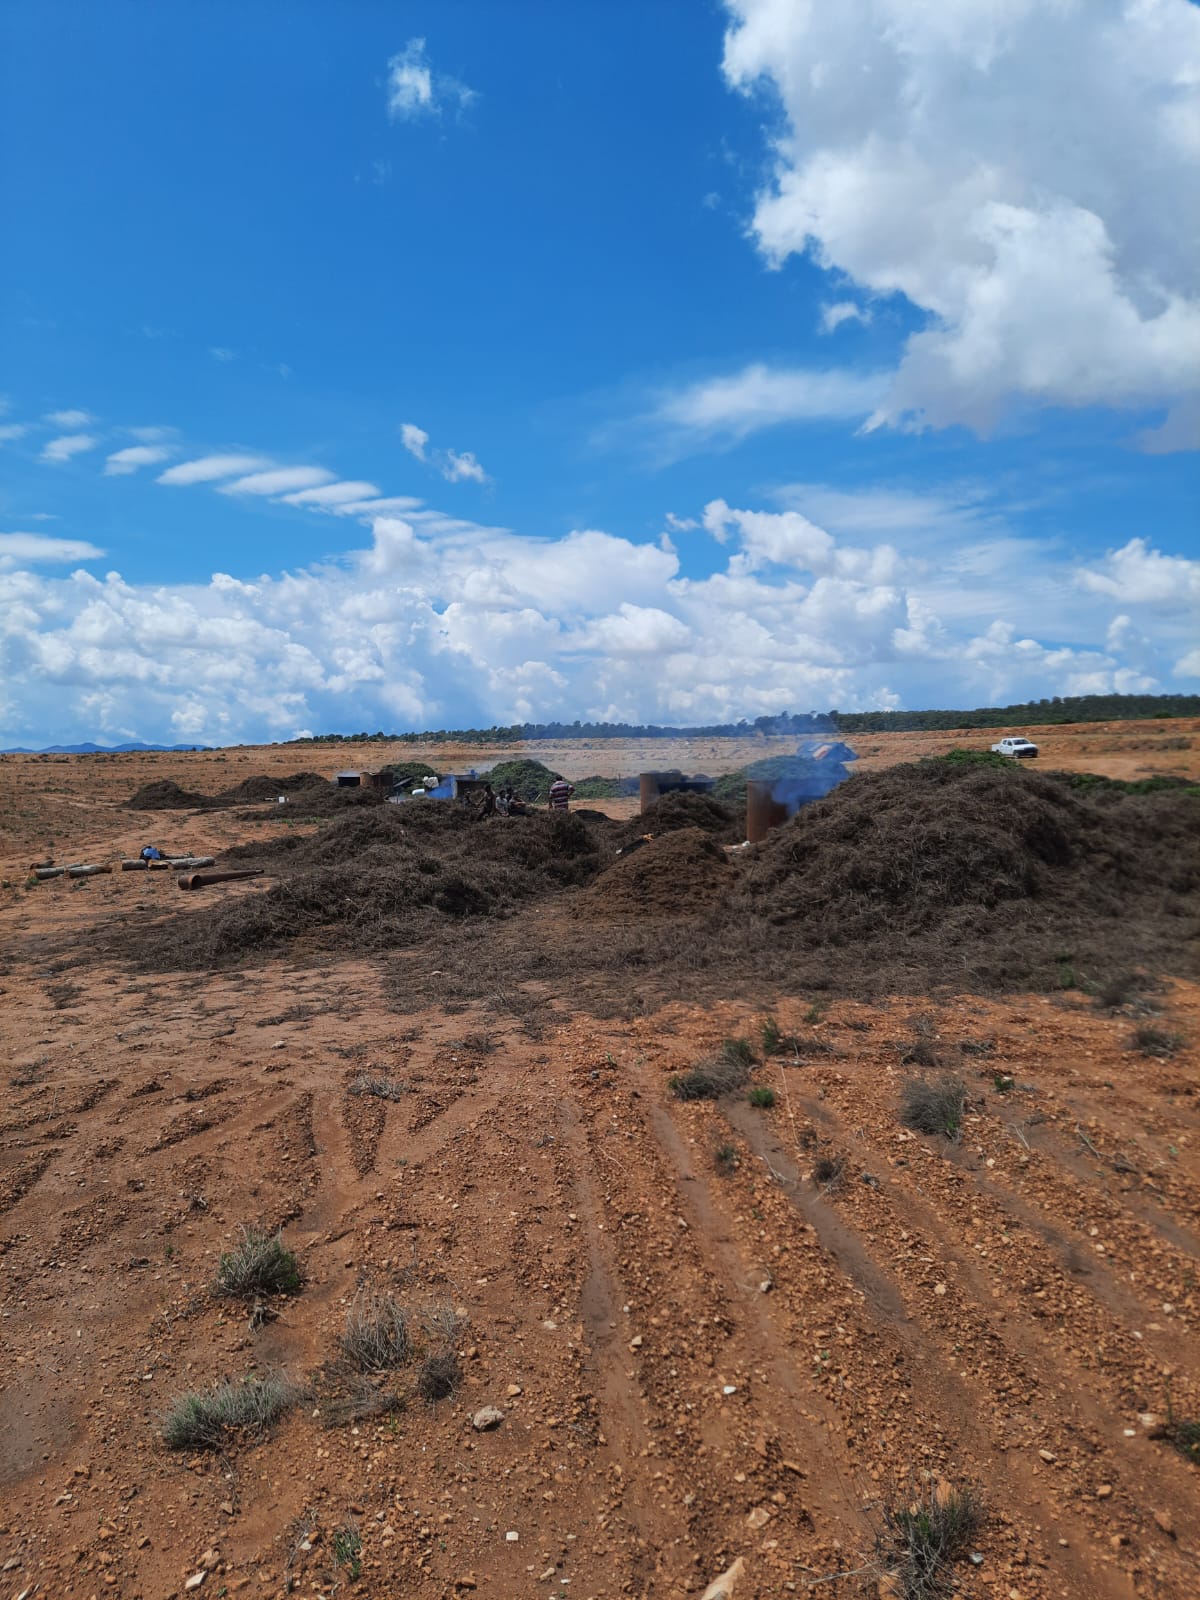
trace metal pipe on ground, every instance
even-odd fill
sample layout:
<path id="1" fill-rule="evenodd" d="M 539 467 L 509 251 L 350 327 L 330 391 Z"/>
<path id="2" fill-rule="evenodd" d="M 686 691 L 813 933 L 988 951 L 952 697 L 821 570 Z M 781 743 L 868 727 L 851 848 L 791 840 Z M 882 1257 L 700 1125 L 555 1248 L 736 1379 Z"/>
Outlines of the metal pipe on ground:
<path id="1" fill-rule="evenodd" d="M 78 864 L 67 866 L 35 869 L 35 876 L 40 880 L 52 879 L 66 875 L 73 878 L 80 878 L 111 873 L 112 869 L 110 865 L 90 864 Z"/>
<path id="2" fill-rule="evenodd" d="M 196 871 L 185 874 L 178 879 L 178 887 L 182 890 L 195 890 L 223 883 L 258 877 L 265 874 L 265 868 L 248 868 L 209 873 Z"/>

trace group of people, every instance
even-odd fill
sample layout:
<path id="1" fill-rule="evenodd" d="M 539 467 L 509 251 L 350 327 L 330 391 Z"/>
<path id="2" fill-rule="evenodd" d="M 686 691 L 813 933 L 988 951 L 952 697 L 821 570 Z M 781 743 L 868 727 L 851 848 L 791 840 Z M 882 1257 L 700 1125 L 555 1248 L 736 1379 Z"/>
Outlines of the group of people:
<path id="1" fill-rule="evenodd" d="M 528 815 L 529 808 L 525 801 L 518 797 L 512 785 L 503 786 L 497 793 L 490 782 L 484 782 L 482 797 L 476 809 L 476 816 L 480 819 L 494 815 L 519 816 Z M 567 811 L 574 786 L 560 778 L 551 784 L 548 796 L 549 808 L 553 811 Z"/>

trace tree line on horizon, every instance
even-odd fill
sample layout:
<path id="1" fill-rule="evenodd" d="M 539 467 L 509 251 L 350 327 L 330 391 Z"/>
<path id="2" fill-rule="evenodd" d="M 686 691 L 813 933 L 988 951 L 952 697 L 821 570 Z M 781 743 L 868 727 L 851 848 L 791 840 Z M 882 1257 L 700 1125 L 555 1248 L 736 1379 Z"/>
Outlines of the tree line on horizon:
<path id="1" fill-rule="evenodd" d="M 1047 726 L 1080 723 L 1200 716 L 1200 694 L 1128 695 L 1111 694 L 1044 698 L 1005 706 L 968 709 L 888 710 L 858 712 L 784 713 L 731 722 L 681 726 L 611 722 L 557 721 L 476 728 L 319 735 L 287 742 L 298 745 L 374 742 L 422 744 L 446 742 L 487 745 L 610 739 L 744 738 L 756 736 L 808 736 L 1003 727 L 1016 725 Z"/>

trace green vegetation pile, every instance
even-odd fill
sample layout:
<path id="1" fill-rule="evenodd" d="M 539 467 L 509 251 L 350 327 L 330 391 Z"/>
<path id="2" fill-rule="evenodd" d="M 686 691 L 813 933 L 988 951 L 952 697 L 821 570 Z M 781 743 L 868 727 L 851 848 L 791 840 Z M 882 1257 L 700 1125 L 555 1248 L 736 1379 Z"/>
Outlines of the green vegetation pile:
<path id="1" fill-rule="evenodd" d="M 596 775 L 580 779 L 574 785 L 574 801 L 612 799 L 630 792 L 630 780 Z"/>
<path id="2" fill-rule="evenodd" d="M 563 776 L 534 759 L 514 758 L 497 764 L 485 774 L 496 792 L 511 785 L 518 797 L 524 800 L 545 802 L 548 798 L 551 785 Z"/>

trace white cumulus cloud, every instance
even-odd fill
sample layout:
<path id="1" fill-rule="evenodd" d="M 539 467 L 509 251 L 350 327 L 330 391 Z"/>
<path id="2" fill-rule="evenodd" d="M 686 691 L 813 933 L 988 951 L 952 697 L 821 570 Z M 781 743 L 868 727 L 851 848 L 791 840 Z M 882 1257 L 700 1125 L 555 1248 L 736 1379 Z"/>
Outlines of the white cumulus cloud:
<path id="1" fill-rule="evenodd" d="M 487 481 L 487 475 L 479 462 L 471 452 L 458 453 L 448 449 L 444 454 L 443 461 L 439 469 L 446 481 L 455 481 L 468 480 L 482 483 Z"/>
<path id="2" fill-rule="evenodd" d="M 400 424 L 399 431 L 403 447 L 418 460 L 433 467 L 449 482 L 469 480 L 482 484 L 489 481 L 487 473 L 472 452 L 458 452 L 452 449 L 428 451 L 430 436 L 428 432 L 410 421 Z"/>
<path id="3" fill-rule="evenodd" d="M 309 570 L 247 577 L 221 572 L 198 584 L 134 582 L 117 573 L 46 576 L 37 564 L 90 561 L 101 553 L 87 543 L 22 533 L 0 538 L 0 671 L 7 698 L 0 713 L 0 744 L 29 743 L 39 729 L 66 737 L 183 737 L 209 742 L 289 737 L 298 728 L 477 725 L 562 716 L 664 721 L 723 720 L 781 711 L 945 702 L 949 683 L 959 704 L 1001 703 L 1031 695 L 1168 687 L 1196 671 L 1194 613 L 1165 609 L 1163 596 L 1193 583 L 1193 562 L 1139 541 L 1082 570 L 1105 581 L 1089 583 L 1067 562 L 1030 572 L 1026 546 L 1001 534 L 966 494 L 959 502 L 793 484 L 793 504 L 781 510 L 714 500 L 704 509 L 705 524 L 723 537 L 722 567 L 704 578 L 685 578 L 674 551 L 594 528 L 542 539 L 457 521 L 423 509 L 377 516 L 362 546 Z M 977 521 L 981 541 L 961 570 L 920 559 L 921 507 L 934 519 Z"/>
<path id="4" fill-rule="evenodd" d="M 747 94 L 767 85 L 783 116 L 774 143 L 774 177 L 758 198 L 752 227 L 762 253 L 773 265 L 802 253 L 876 295 L 903 295 L 928 321 L 910 337 L 898 370 L 874 411 L 875 423 L 991 428 L 1009 404 L 1170 408 L 1165 430 L 1147 442 L 1161 450 L 1196 441 L 1169 413 L 1191 406 L 1200 384 L 1200 9 L 1186 0 L 843 0 L 835 6 L 784 0 L 725 0 L 731 16 L 723 64 L 728 83 Z"/>
<path id="5" fill-rule="evenodd" d="M 410 121 L 428 117 L 439 117 L 445 109 L 461 113 L 478 95 L 455 77 L 435 70 L 430 61 L 424 37 L 416 37 L 409 40 L 404 49 L 388 61 L 387 108 L 390 119 Z"/>
<path id="6" fill-rule="evenodd" d="M 425 451 L 429 441 L 429 434 L 414 423 L 406 422 L 400 425 L 399 430 L 403 447 L 419 460 L 425 461 Z"/>
<path id="7" fill-rule="evenodd" d="M 820 316 L 820 332 L 831 333 L 847 322 L 858 322 L 868 325 L 872 320 L 872 314 L 869 307 L 863 307 L 853 301 L 839 301 L 822 305 Z"/>

